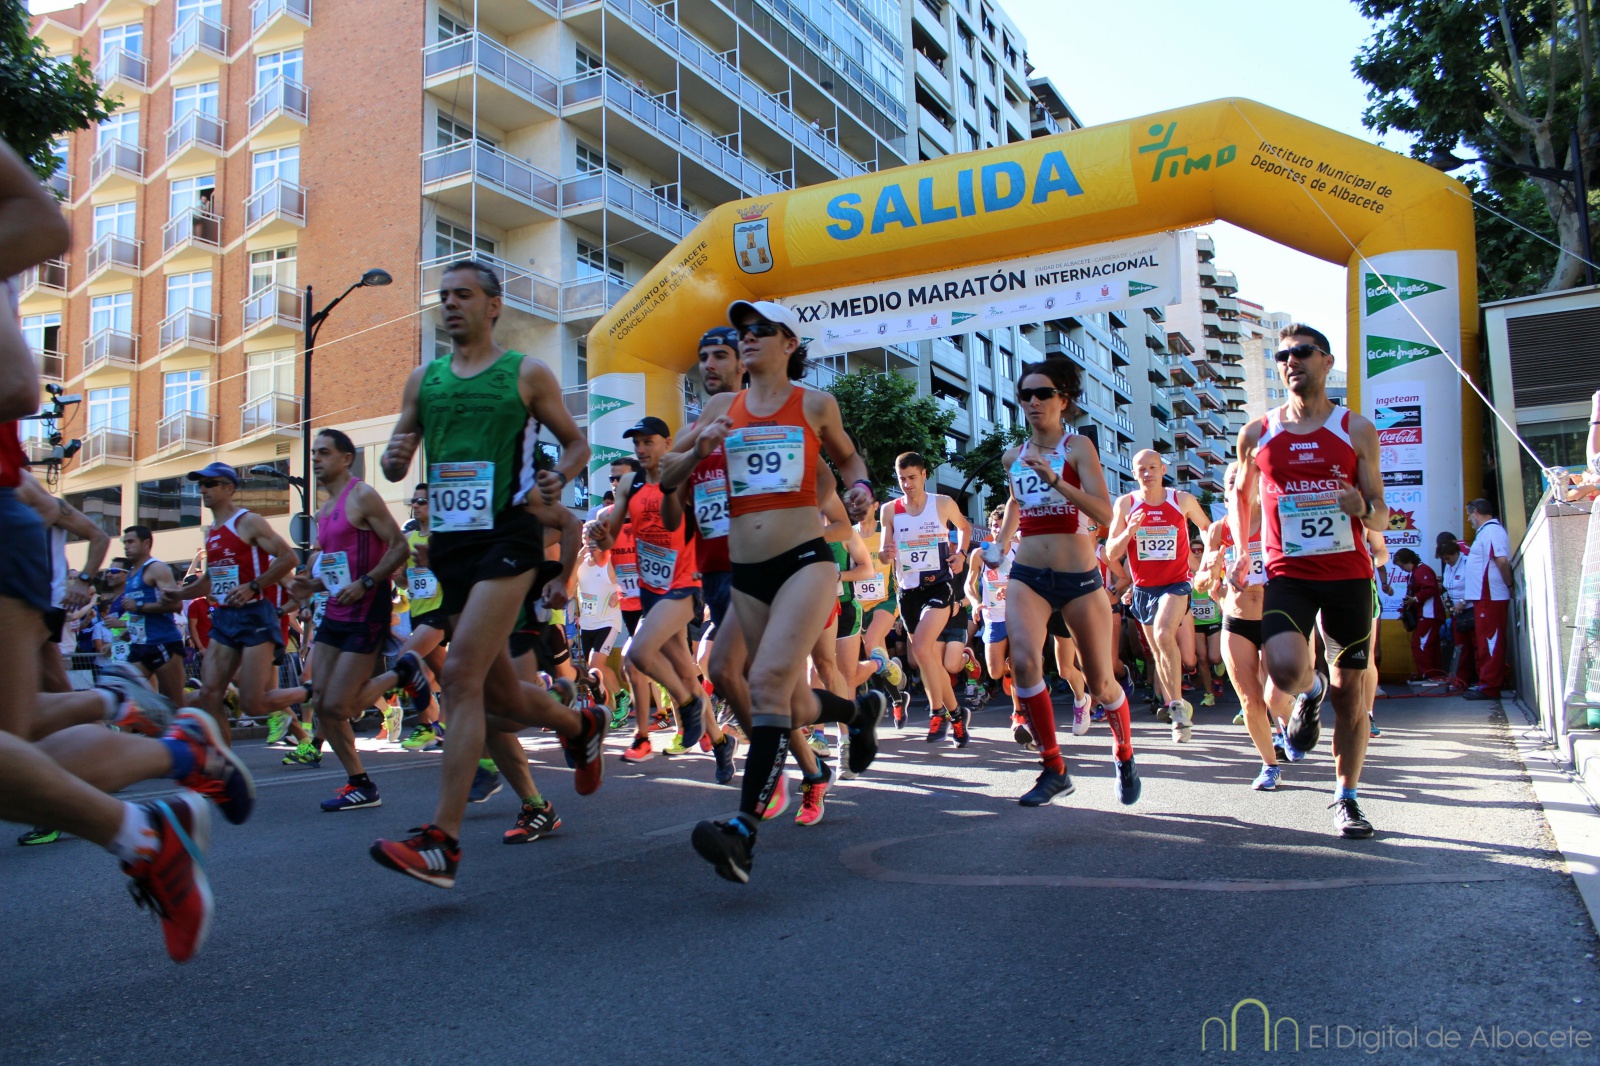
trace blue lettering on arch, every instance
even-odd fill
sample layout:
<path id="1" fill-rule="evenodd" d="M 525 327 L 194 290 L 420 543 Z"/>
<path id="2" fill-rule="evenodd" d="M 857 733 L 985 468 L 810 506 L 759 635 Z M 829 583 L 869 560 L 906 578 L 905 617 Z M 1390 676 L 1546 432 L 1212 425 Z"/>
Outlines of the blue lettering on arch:
<path id="1" fill-rule="evenodd" d="M 861 202 L 861 195 L 854 193 L 846 193 L 831 199 L 827 206 L 827 214 L 837 222 L 826 227 L 826 232 L 836 240 L 847 240 L 859 235 L 866 221 L 861 211 L 857 209 Z"/>
<path id="2" fill-rule="evenodd" d="M 930 177 L 920 178 L 918 185 L 919 203 L 922 224 L 926 224 L 957 219 L 957 210 L 956 206 L 938 207 L 934 205 L 934 179 Z"/>
<path id="3" fill-rule="evenodd" d="M 1046 154 L 1041 161 L 1032 199 L 1032 204 L 1041 204 L 1047 202 L 1051 193 L 1055 191 L 1064 191 L 1069 197 L 1083 194 L 1083 190 L 1062 151 L 1056 150 Z"/>
<path id="4" fill-rule="evenodd" d="M 1020 164 L 1012 160 L 985 165 L 981 170 L 981 181 L 984 212 L 993 212 L 1011 208 L 1021 202 L 1026 192 L 1026 176 Z M 1002 174 L 1008 179 L 1007 192 L 1002 196 L 999 191 L 999 179 Z"/>
<path id="5" fill-rule="evenodd" d="M 890 223 L 897 223 L 906 228 L 913 228 L 918 224 L 899 184 L 888 184 L 881 190 L 874 210 L 870 233 L 875 235 L 883 232 Z"/>

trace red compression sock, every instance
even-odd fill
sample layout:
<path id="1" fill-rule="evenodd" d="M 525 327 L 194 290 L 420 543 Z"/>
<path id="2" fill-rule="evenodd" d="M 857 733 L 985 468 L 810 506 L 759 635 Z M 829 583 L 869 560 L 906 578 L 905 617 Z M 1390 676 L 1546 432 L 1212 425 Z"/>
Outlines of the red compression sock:
<path id="1" fill-rule="evenodd" d="M 1061 757 L 1056 735 L 1055 717 L 1048 687 L 1041 682 L 1031 694 L 1019 686 L 1017 693 L 1023 712 L 1027 716 L 1044 765 L 1055 774 L 1064 771 L 1064 762 Z"/>
<path id="2" fill-rule="evenodd" d="M 1117 705 L 1105 707 L 1106 721 L 1113 734 L 1114 742 L 1114 752 L 1116 760 L 1125 761 L 1132 757 L 1133 749 L 1131 738 L 1131 720 L 1129 704 L 1125 694 L 1119 691 Z"/>

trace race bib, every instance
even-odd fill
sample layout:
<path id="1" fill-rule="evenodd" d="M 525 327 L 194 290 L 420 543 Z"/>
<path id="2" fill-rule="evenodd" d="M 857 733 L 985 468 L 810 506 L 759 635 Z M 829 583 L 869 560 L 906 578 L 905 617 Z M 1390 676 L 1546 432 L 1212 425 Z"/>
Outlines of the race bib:
<path id="1" fill-rule="evenodd" d="M 637 599 L 639 592 L 639 571 L 636 564 L 623 564 L 614 566 L 617 583 L 623 598 L 630 599 Z"/>
<path id="2" fill-rule="evenodd" d="M 430 532 L 454 532 L 492 529 L 494 516 L 493 509 L 495 464 L 491 461 L 429 464 Z"/>
<path id="3" fill-rule="evenodd" d="M 312 620 L 314 627 L 322 624 L 330 597 L 328 593 L 318 593 L 313 596 L 312 603 Z"/>
<path id="4" fill-rule="evenodd" d="M 1136 548 L 1137 556 L 1140 561 L 1172 561 L 1178 559 L 1178 531 L 1175 526 L 1165 525 L 1161 526 L 1141 526 L 1136 533 Z"/>
<path id="5" fill-rule="evenodd" d="M 1196 595 L 1191 598 L 1191 611 L 1194 621 L 1199 624 L 1211 624 L 1220 621 L 1220 614 L 1218 604 L 1208 597 Z"/>
<path id="6" fill-rule="evenodd" d="M 126 631 L 129 644 L 146 644 L 146 619 L 144 615 L 130 614 Z"/>
<path id="7" fill-rule="evenodd" d="M 854 581 L 855 596 L 860 601 L 868 603 L 874 603 L 887 598 L 886 580 L 884 575 L 875 573 L 873 577 L 865 579 Z"/>
<path id="8" fill-rule="evenodd" d="M 1024 464 L 1020 460 L 1012 464 L 1010 472 L 1013 493 L 1024 508 L 1033 509 L 1050 506 L 1065 502 L 1064 498 L 1049 486 L 1047 477 Z"/>
<path id="9" fill-rule="evenodd" d="M 235 565 L 220 565 L 211 567 L 208 572 L 211 580 L 211 597 L 220 602 L 239 586 L 239 567 Z"/>
<path id="10" fill-rule="evenodd" d="M 323 552 L 319 557 L 317 566 L 318 576 L 322 579 L 325 589 L 330 593 L 336 593 L 350 582 L 350 570 L 346 552 Z"/>
<path id="11" fill-rule="evenodd" d="M 111 656 L 114 661 L 121 662 L 125 662 L 129 659 L 131 647 L 131 643 L 127 641 L 118 641 L 112 643 L 111 650 Z"/>
<path id="12" fill-rule="evenodd" d="M 429 600 L 437 596 L 439 589 L 437 579 L 429 569 L 407 567 L 408 594 L 413 601 L 422 601 Z"/>
<path id="13" fill-rule="evenodd" d="M 1003 616 L 1005 606 L 1008 577 L 995 568 L 986 568 L 983 575 L 983 599 L 982 604 L 985 612 L 992 615 Z"/>
<path id="14" fill-rule="evenodd" d="M 579 608 L 580 616 L 593 618 L 601 613 L 601 596 L 584 593 L 580 589 L 579 600 Z"/>
<path id="15" fill-rule="evenodd" d="M 1282 549 L 1285 556 L 1304 557 L 1337 554 L 1355 550 L 1354 532 L 1349 517 L 1340 510 L 1335 491 L 1280 496 L 1278 503 Z"/>
<path id="16" fill-rule="evenodd" d="M 724 443 L 733 497 L 743 497 L 763 494 L 799 492 L 803 487 L 805 450 L 804 433 L 799 426 L 768 426 L 764 427 L 745 427 L 729 434 Z"/>
<path id="17" fill-rule="evenodd" d="M 1265 584 L 1267 578 L 1264 562 L 1264 555 L 1260 540 L 1251 541 L 1250 552 L 1250 568 L 1246 583 L 1247 587 Z M 1230 545 L 1225 552 L 1225 563 L 1229 575 L 1235 563 L 1236 555 L 1234 547 Z"/>
<path id="18" fill-rule="evenodd" d="M 674 550 L 655 545 L 649 542 L 641 540 L 637 542 L 638 560 L 638 580 L 648 589 L 666 591 L 671 589 L 673 581 L 678 553 Z"/>
<path id="19" fill-rule="evenodd" d="M 729 536 L 730 519 L 726 479 L 719 477 L 714 480 L 696 483 L 693 487 L 693 505 L 696 522 L 703 537 L 711 539 Z"/>
<path id="20" fill-rule="evenodd" d="M 897 543 L 899 568 L 901 575 L 905 578 L 916 579 L 905 583 L 914 584 L 920 580 L 919 574 L 941 570 L 940 545 L 947 542 L 945 538 L 937 534 L 930 534 Z"/>

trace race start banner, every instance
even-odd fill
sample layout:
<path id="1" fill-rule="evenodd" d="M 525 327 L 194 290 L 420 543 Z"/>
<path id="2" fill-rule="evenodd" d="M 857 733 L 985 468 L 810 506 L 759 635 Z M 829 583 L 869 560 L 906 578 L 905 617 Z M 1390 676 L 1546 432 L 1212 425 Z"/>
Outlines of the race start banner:
<path id="1" fill-rule="evenodd" d="M 588 434 L 591 445 L 591 458 L 588 466 L 590 493 L 597 500 L 606 489 L 605 471 L 615 459 L 633 457 L 635 453 L 631 441 L 623 437 L 623 433 L 646 415 L 646 382 L 644 373 L 607 373 L 594 378 L 588 384 Z"/>
<path id="2" fill-rule="evenodd" d="M 1063 251 L 781 298 L 781 303 L 797 311 L 810 356 L 818 356 L 1057 318 L 1068 315 L 1166 306 L 1180 301 L 1185 233 L 1167 232 Z"/>

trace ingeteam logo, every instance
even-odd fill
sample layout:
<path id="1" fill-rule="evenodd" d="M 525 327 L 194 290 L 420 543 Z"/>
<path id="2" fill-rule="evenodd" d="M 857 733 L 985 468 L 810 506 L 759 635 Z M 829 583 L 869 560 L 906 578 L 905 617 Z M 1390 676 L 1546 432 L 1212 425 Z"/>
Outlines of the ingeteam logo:
<path id="1" fill-rule="evenodd" d="M 1444 285 L 1396 275 L 1383 275 L 1367 272 L 1365 279 L 1366 314 L 1371 315 L 1387 307 L 1444 289 Z"/>
<path id="2" fill-rule="evenodd" d="M 1156 153 L 1154 168 L 1150 181 L 1154 183 L 1162 179 L 1165 168 L 1167 178 L 1177 178 L 1181 163 L 1182 173 L 1186 175 L 1196 170 L 1209 171 L 1214 163 L 1211 152 L 1191 157 L 1189 148 L 1185 146 L 1172 147 L 1171 142 L 1175 133 L 1176 121 L 1164 126 L 1158 123 L 1150 126 L 1146 133 L 1157 141 L 1138 147 L 1139 154 Z M 1218 149 L 1215 155 L 1215 166 L 1220 168 L 1233 161 L 1237 154 L 1237 146 L 1229 144 Z"/>
<path id="3" fill-rule="evenodd" d="M 1286 1023 L 1292 1027 L 1293 1051 L 1300 1051 L 1300 1026 L 1294 1018 L 1282 1017 L 1273 1022 L 1268 1008 L 1262 1001 L 1252 998 L 1245 998 L 1236 1003 L 1227 1021 L 1219 1017 L 1209 1017 L 1202 1023 L 1201 1038 L 1201 1051 L 1208 1050 L 1209 1026 L 1214 1023 L 1218 1024 L 1220 1036 L 1220 1050 L 1239 1051 L 1239 1017 L 1242 1010 L 1252 1008 L 1259 1010 L 1261 1017 L 1262 1051 L 1286 1050 L 1281 1041 L 1281 1028 Z M 1246 1020 L 1252 1027 L 1247 1038 L 1247 1046 L 1253 1038 L 1253 1016 L 1247 1014 Z"/>

